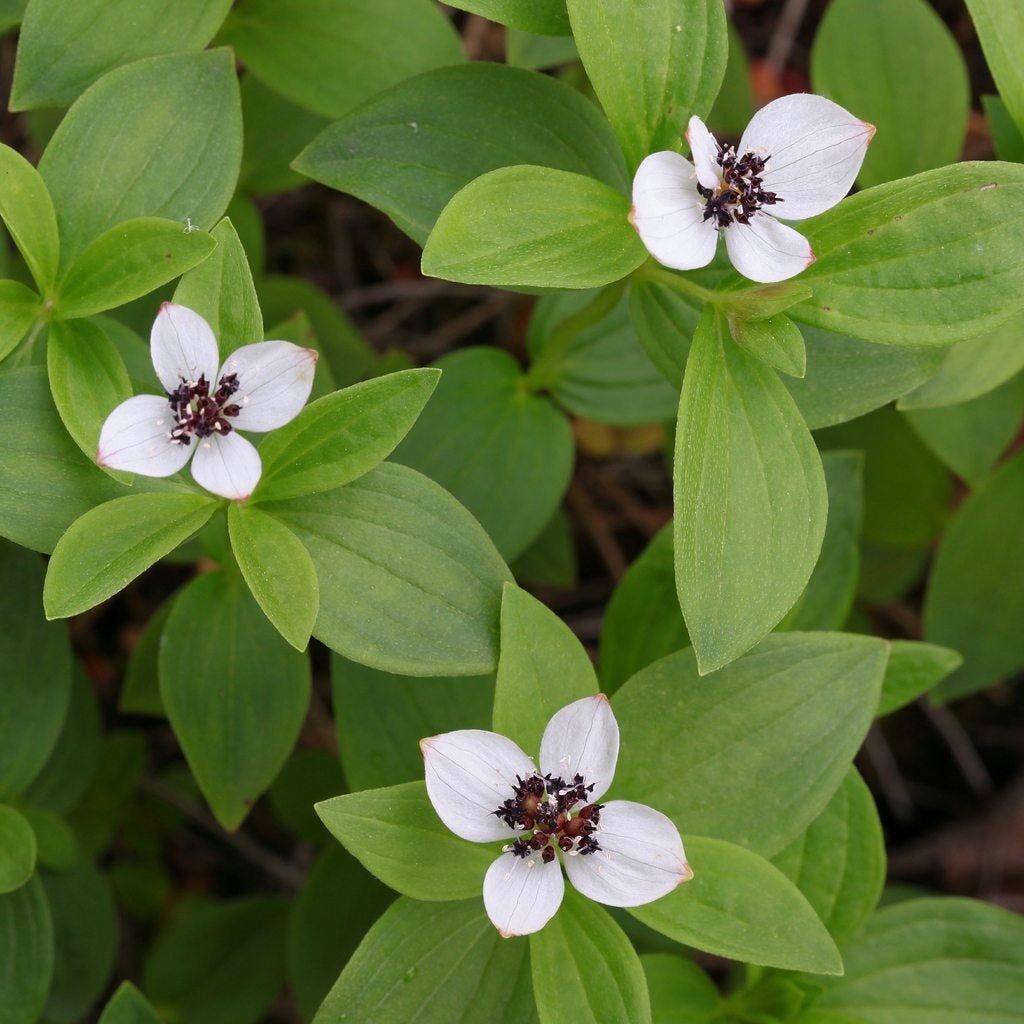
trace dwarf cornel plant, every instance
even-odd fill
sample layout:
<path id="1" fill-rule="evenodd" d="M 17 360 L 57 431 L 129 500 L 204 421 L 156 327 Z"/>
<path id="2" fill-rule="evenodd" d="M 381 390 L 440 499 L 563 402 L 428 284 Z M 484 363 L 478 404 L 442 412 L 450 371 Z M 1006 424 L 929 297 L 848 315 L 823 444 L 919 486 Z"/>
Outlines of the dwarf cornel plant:
<path id="1" fill-rule="evenodd" d="M 0 1024 L 494 1024 L 1024 1024 L 1024 864 L 1020 850 L 1024 645 L 1024 22 L 1022 0 L 746 0 L 58 0 L 0 0 L 0 73 L 10 98 L 0 140 Z"/>

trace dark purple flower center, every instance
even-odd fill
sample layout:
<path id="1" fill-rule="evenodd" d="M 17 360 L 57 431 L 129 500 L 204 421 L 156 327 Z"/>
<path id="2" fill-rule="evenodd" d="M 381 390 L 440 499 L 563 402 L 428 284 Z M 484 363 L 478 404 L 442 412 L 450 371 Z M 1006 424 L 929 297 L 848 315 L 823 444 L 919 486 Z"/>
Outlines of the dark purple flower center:
<path id="1" fill-rule="evenodd" d="M 187 382 L 183 379 L 174 391 L 167 393 L 168 401 L 177 425 L 171 432 L 171 442 L 188 446 L 193 435 L 202 438 L 215 434 L 224 435 L 233 430 L 228 418 L 237 416 L 241 410 L 239 405 L 229 401 L 239 387 L 237 373 L 222 375 L 215 390 L 211 395 L 209 383 L 203 374 L 195 381 Z"/>
<path id="2" fill-rule="evenodd" d="M 524 779 L 517 776 L 512 796 L 492 813 L 522 835 L 505 849 L 524 859 L 537 851 L 546 864 L 554 859 L 556 847 L 565 853 L 587 855 L 599 850 L 600 846 L 594 834 L 597 830 L 603 805 L 587 802 L 595 785 L 587 784 L 583 776 L 576 774 L 571 781 L 549 775 L 534 774 Z"/>
<path id="3" fill-rule="evenodd" d="M 762 177 L 770 156 L 761 157 L 749 151 L 738 157 L 734 147 L 719 145 L 717 162 L 722 169 L 722 184 L 716 189 L 706 188 L 698 183 L 698 191 L 705 200 L 704 221 L 714 219 L 718 228 L 724 229 L 732 223 L 749 224 L 751 217 L 765 205 L 774 205 L 783 201 L 773 192 L 764 191 Z"/>

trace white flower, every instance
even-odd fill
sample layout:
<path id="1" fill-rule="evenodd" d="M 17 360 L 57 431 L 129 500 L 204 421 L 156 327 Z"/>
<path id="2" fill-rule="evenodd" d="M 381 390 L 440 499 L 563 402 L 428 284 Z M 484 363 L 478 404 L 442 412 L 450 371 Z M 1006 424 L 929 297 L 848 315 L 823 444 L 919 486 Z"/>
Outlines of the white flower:
<path id="1" fill-rule="evenodd" d="M 112 411 L 102 427 L 96 460 L 99 465 L 153 477 L 167 477 L 180 470 L 194 454 L 191 470 L 196 483 L 224 498 L 243 500 L 251 494 L 262 475 L 258 450 L 235 429 L 266 432 L 283 426 L 299 413 L 310 395 L 318 352 L 283 341 L 267 341 L 237 348 L 220 368 L 217 342 L 208 323 L 197 313 L 184 306 L 164 302 L 151 330 L 151 355 L 157 376 L 167 393 L 163 396 L 139 395 L 125 401 Z"/>
<path id="2" fill-rule="evenodd" d="M 565 870 L 576 889 L 596 902 L 619 907 L 637 906 L 658 899 L 692 877 L 677 828 L 668 817 L 647 806 L 628 801 L 597 802 L 610 787 L 618 758 L 619 732 L 615 717 L 604 694 L 578 700 L 557 712 L 548 723 L 541 744 L 539 773 L 531 759 L 509 738 L 483 730 L 461 730 L 422 740 L 427 792 L 440 819 L 457 836 L 480 843 L 510 840 L 485 874 L 482 896 L 490 919 L 505 938 L 539 931 L 559 909 L 565 888 L 558 855 L 564 856 Z"/>
<path id="3" fill-rule="evenodd" d="M 691 117 L 686 135 L 695 163 L 672 151 L 655 152 L 642 162 L 634 178 L 632 220 L 646 248 L 659 263 L 681 271 L 704 267 L 714 258 L 720 234 L 724 235 L 730 260 L 739 272 L 755 282 L 772 283 L 792 278 L 815 261 L 811 246 L 800 233 L 775 219 L 800 220 L 817 215 L 839 203 L 849 191 L 859 171 L 876 128 L 826 98 L 808 94 L 794 94 L 773 101 L 756 113 L 744 132 L 738 148 L 720 146 L 700 118 Z"/>

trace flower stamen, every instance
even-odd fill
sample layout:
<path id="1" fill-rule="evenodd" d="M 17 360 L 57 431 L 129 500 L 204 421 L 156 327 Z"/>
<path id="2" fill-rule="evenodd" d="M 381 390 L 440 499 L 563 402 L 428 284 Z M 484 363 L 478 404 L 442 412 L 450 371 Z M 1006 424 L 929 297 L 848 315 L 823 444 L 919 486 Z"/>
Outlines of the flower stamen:
<path id="1" fill-rule="evenodd" d="M 722 230 L 734 222 L 746 225 L 750 223 L 751 217 L 766 205 L 774 205 L 783 201 L 777 194 L 763 190 L 763 176 L 771 154 L 761 157 L 749 150 L 739 158 L 734 147 L 719 144 L 717 162 L 721 169 L 721 183 L 717 189 L 706 188 L 698 183 L 697 190 L 706 201 L 703 216 L 704 221 L 715 220 L 717 227 Z"/>
<path id="2" fill-rule="evenodd" d="M 179 387 L 166 395 L 177 425 L 169 433 L 172 443 L 186 446 L 190 445 L 192 437 L 206 438 L 214 434 L 224 435 L 230 433 L 233 429 L 228 417 L 237 417 L 241 410 L 239 405 L 229 401 L 239 388 L 238 374 L 231 373 L 222 375 L 214 392 L 210 395 L 210 384 L 203 373 L 197 380 L 190 381 L 180 378 Z"/>

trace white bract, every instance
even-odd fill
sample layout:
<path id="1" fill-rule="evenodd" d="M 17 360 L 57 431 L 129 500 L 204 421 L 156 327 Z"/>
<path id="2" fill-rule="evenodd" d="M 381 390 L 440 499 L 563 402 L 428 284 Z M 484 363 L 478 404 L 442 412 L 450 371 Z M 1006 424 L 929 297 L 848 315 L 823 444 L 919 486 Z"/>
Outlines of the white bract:
<path id="1" fill-rule="evenodd" d="M 269 431 L 285 425 L 301 411 L 311 392 L 318 352 L 283 341 L 266 341 L 237 348 L 220 367 L 217 342 L 210 326 L 199 314 L 184 306 L 164 302 L 151 330 L 151 358 L 166 395 L 138 395 L 116 406 L 102 427 L 97 454 L 98 465 L 154 477 L 167 477 L 181 470 L 193 455 L 191 471 L 196 482 L 216 495 L 240 501 L 250 496 L 261 476 L 261 460 L 255 447 L 235 430 Z"/>
<path id="2" fill-rule="evenodd" d="M 730 260 L 739 273 L 756 282 L 771 283 L 794 277 L 815 261 L 808 239 L 779 220 L 800 220 L 820 214 L 846 197 L 861 167 L 875 128 L 826 98 L 808 94 L 795 94 L 773 101 L 756 113 L 744 131 L 738 147 L 721 146 L 699 118 L 691 117 L 686 135 L 694 163 L 671 150 L 651 154 L 641 164 L 634 179 L 632 221 L 647 249 L 660 264 L 682 271 L 706 266 L 714 257 L 720 235 L 724 235 Z"/>
<path id="3" fill-rule="evenodd" d="M 439 817 L 454 834 L 474 842 L 507 842 L 487 872 L 483 884 L 483 900 L 490 919 L 505 938 L 539 931 L 558 910 L 565 890 L 559 858 L 564 857 L 565 870 L 576 889 L 596 902 L 619 907 L 637 906 L 658 899 L 692 877 L 678 830 L 669 818 L 648 806 L 628 801 L 597 802 L 611 786 L 619 750 L 619 728 L 606 696 L 599 695 L 578 700 L 557 712 L 546 727 L 540 749 L 540 772 L 517 744 L 502 735 L 482 730 L 461 730 L 422 740 L 427 793 Z"/>

